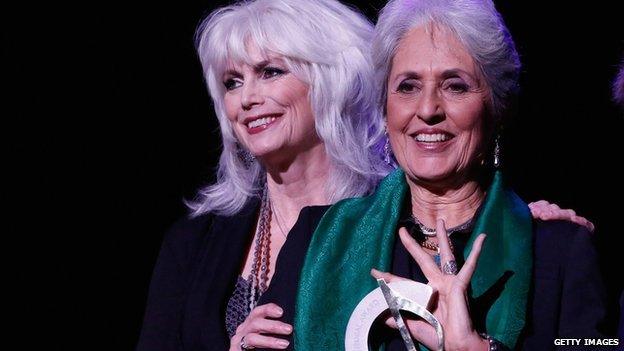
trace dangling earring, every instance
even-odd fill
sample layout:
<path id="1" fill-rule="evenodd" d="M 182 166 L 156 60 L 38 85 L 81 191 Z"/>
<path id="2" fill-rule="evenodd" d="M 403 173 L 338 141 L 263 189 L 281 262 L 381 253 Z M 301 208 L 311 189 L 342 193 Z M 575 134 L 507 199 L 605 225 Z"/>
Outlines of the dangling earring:
<path id="1" fill-rule="evenodd" d="M 383 148 L 384 162 L 389 165 L 392 165 L 391 146 L 390 147 L 389 137 L 386 129 L 384 132 L 385 143 Z"/>
<path id="2" fill-rule="evenodd" d="M 499 169 L 501 165 L 501 157 L 500 138 L 500 134 L 497 134 L 495 141 L 494 153 L 493 158 L 494 156 L 493 164 L 496 169 Z"/>
<path id="3" fill-rule="evenodd" d="M 250 152 L 240 145 L 240 143 L 236 142 L 236 149 L 237 155 L 240 161 L 242 162 L 246 169 L 249 169 L 255 160 L 255 156 L 252 154 Z"/>

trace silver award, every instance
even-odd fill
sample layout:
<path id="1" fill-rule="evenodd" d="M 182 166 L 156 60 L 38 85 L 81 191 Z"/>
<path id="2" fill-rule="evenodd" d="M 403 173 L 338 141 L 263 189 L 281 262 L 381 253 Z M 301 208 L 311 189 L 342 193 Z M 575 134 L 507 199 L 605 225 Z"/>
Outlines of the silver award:
<path id="1" fill-rule="evenodd" d="M 368 336 L 374 320 L 385 311 L 389 309 L 396 323 L 407 350 L 416 351 L 416 347 L 408 329 L 400 313 L 401 310 L 410 312 L 422 318 L 435 328 L 438 339 L 438 345 L 437 350 L 443 350 L 444 340 L 442 327 L 436 318 L 426 309 L 433 293 L 433 289 L 428 285 L 412 281 L 400 281 L 387 283 L 382 279 L 378 279 L 379 288 L 375 289 L 363 298 L 354 310 L 348 322 L 345 338 L 345 351 L 368 351 Z"/>

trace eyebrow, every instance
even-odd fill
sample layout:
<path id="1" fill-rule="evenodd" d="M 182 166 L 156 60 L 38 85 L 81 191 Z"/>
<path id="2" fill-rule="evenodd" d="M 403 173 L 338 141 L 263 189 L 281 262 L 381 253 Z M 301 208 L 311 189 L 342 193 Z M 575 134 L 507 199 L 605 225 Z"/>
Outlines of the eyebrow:
<path id="1" fill-rule="evenodd" d="M 233 69 L 228 69 L 224 72 L 223 76 L 226 77 L 239 77 L 240 75 L 241 74 L 237 71 Z"/>
<path id="2" fill-rule="evenodd" d="M 470 80 L 477 82 L 479 82 L 478 77 L 475 77 L 470 73 L 464 70 L 457 68 L 452 68 L 454 69 L 449 69 L 442 72 L 440 76 L 442 79 L 446 79 L 454 77 L 466 77 Z M 401 73 L 397 75 L 395 79 L 403 80 L 408 79 L 417 79 L 417 80 L 422 78 L 420 74 L 416 71 L 408 70 Z"/>
<path id="3" fill-rule="evenodd" d="M 442 72 L 441 77 L 446 79 L 447 78 L 459 76 L 467 76 L 472 79 L 475 79 L 472 74 L 463 70 L 459 69 L 449 69 L 451 70 L 446 70 Z"/>
<path id="4" fill-rule="evenodd" d="M 397 78 L 406 79 L 418 79 L 421 77 L 417 72 L 413 71 L 405 71 L 396 75 Z"/>
<path id="5" fill-rule="evenodd" d="M 257 63 L 256 63 L 252 66 L 254 71 L 255 72 L 259 72 L 263 70 L 264 68 L 270 64 L 275 61 L 278 61 L 278 63 L 281 63 L 281 59 L 275 59 L 271 60 L 263 60 Z M 236 77 L 242 75 L 237 71 L 233 69 L 229 69 L 224 72 L 224 76 L 232 76 Z"/>

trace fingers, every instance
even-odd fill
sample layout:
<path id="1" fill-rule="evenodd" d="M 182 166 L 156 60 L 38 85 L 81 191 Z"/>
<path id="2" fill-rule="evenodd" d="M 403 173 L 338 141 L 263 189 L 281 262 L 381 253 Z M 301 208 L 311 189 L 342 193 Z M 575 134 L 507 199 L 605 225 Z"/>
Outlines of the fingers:
<path id="1" fill-rule="evenodd" d="M 242 324 L 237 327 L 236 333 L 231 340 L 231 349 L 239 350 L 240 342 L 244 339 L 246 345 L 252 347 L 259 347 L 281 349 L 287 348 L 290 343 L 286 340 L 262 334 L 289 335 L 293 330 L 291 325 L 271 318 L 278 318 L 282 316 L 283 310 L 277 305 L 273 303 L 262 305 L 254 308 Z"/>
<path id="2" fill-rule="evenodd" d="M 385 321 L 385 325 L 386 325 L 391 328 L 396 329 L 398 329 L 398 326 L 395 319 L 391 316 L 389 317 L 387 317 Z"/>
<path id="3" fill-rule="evenodd" d="M 542 200 L 538 200 L 540 201 L 533 202 L 528 205 L 530 209 L 531 213 L 534 218 L 542 219 L 543 220 L 560 219 L 565 214 L 562 214 L 561 209 L 558 205 L 549 203 L 548 201 Z"/>
<path id="4" fill-rule="evenodd" d="M 571 218 L 572 223 L 573 222 L 576 223 L 585 227 L 591 232 L 594 232 L 595 228 L 595 226 L 592 222 L 585 218 L 581 216 L 576 215 Z"/>
<path id="5" fill-rule="evenodd" d="M 267 318 L 265 317 L 274 318 L 278 318 L 282 316 L 283 312 L 282 308 L 277 305 L 273 303 L 270 303 L 258 306 L 253 309 L 248 317 L 258 317 Z"/>
<path id="6" fill-rule="evenodd" d="M 566 209 L 564 210 L 560 210 L 563 216 L 567 218 L 572 218 L 576 216 L 576 212 L 574 210 L 570 209 Z"/>
<path id="7" fill-rule="evenodd" d="M 553 212 L 561 210 L 561 208 L 556 204 L 553 203 L 548 205 L 548 210 L 553 211 Z"/>
<path id="8" fill-rule="evenodd" d="M 448 236 L 446 231 L 445 224 L 444 220 L 438 219 L 436 222 L 436 235 L 438 240 L 440 259 L 441 266 L 443 267 L 446 262 L 455 261 L 454 255 L 451 250 Z"/>
<path id="9" fill-rule="evenodd" d="M 570 209 L 562 209 L 556 204 L 552 204 L 544 200 L 536 201 L 528 205 L 531 211 L 532 217 L 543 220 L 568 220 L 583 226 L 587 228 L 591 233 L 596 229 L 592 222 L 581 216 L 578 216 L 574 210 Z"/>
<path id="10" fill-rule="evenodd" d="M 473 243 L 470 253 L 464 264 L 462 268 L 456 276 L 465 284 L 469 284 L 471 278 L 476 268 L 478 260 L 482 247 L 484 241 L 486 237 L 486 235 L 482 233 L 477 237 Z"/>
<path id="11" fill-rule="evenodd" d="M 245 336 L 245 343 L 248 347 L 261 348 L 284 349 L 288 347 L 290 341 L 283 339 L 277 338 L 256 333 L 250 333 Z"/>
<path id="12" fill-rule="evenodd" d="M 288 335 L 292 332 L 292 328 L 289 324 L 279 321 L 275 320 L 258 318 L 254 318 L 247 323 L 246 333 L 262 333 L 269 334 Z"/>
<path id="13" fill-rule="evenodd" d="M 557 206 L 552 204 L 550 210 L 545 213 L 539 217 L 540 219 L 547 220 L 572 220 L 572 218 L 577 215 L 576 214 L 574 210 L 568 209 L 561 209 Z"/>
<path id="14" fill-rule="evenodd" d="M 539 218 L 541 214 L 547 211 L 547 208 L 549 204 L 547 201 L 543 200 L 539 200 L 539 201 L 529 203 L 528 206 L 530 209 L 533 217 L 535 218 Z"/>
<path id="15" fill-rule="evenodd" d="M 424 251 L 420 245 L 412 238 L 403 226 L 399 231 L 399 235 L 402 243 L 407 250 L 415 260 L 429 281 L 430 280 L 441 273 L 434 261 L 432 257 Z"/>
<path id="16" fill-rule="evenodd" d="M 371 274 L 374 278 L 379 279 L 383 279 L 388 283 L 395 281 L 401 281 L 408 280 L 408 279 L 398 276 L 392 274 L 387 272 L 383 272 L 378 270 L 374 268 L 371 269 Z"/>

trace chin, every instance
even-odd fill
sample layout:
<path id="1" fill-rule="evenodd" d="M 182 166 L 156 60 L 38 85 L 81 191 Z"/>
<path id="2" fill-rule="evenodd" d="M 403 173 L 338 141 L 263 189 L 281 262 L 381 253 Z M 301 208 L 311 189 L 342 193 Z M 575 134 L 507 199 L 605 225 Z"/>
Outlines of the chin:
<path id="1" fill-rule="evenodd" d="M 410 178 L 420 181 L 428 183 L 434 183 L 443 181 L 447 179 L 451 176 L 453 172 L 444 169 L 447 167 L 440 165 L 428 165 L 424 168 L 422 164 L 417 167 L 410 167 L 409 172 L 406 172 Z"/>
<path id="2" fill-rule="evenodd" d="M 276 152 L 282 148 L 281 144 L 277 142 L 277 140 L 269 138 L 264 138 L 261 140 L 257 140 L 259 139 L 254 140 L 248 144 L 248 149 L 254 156 L 259 157 Z"/>

